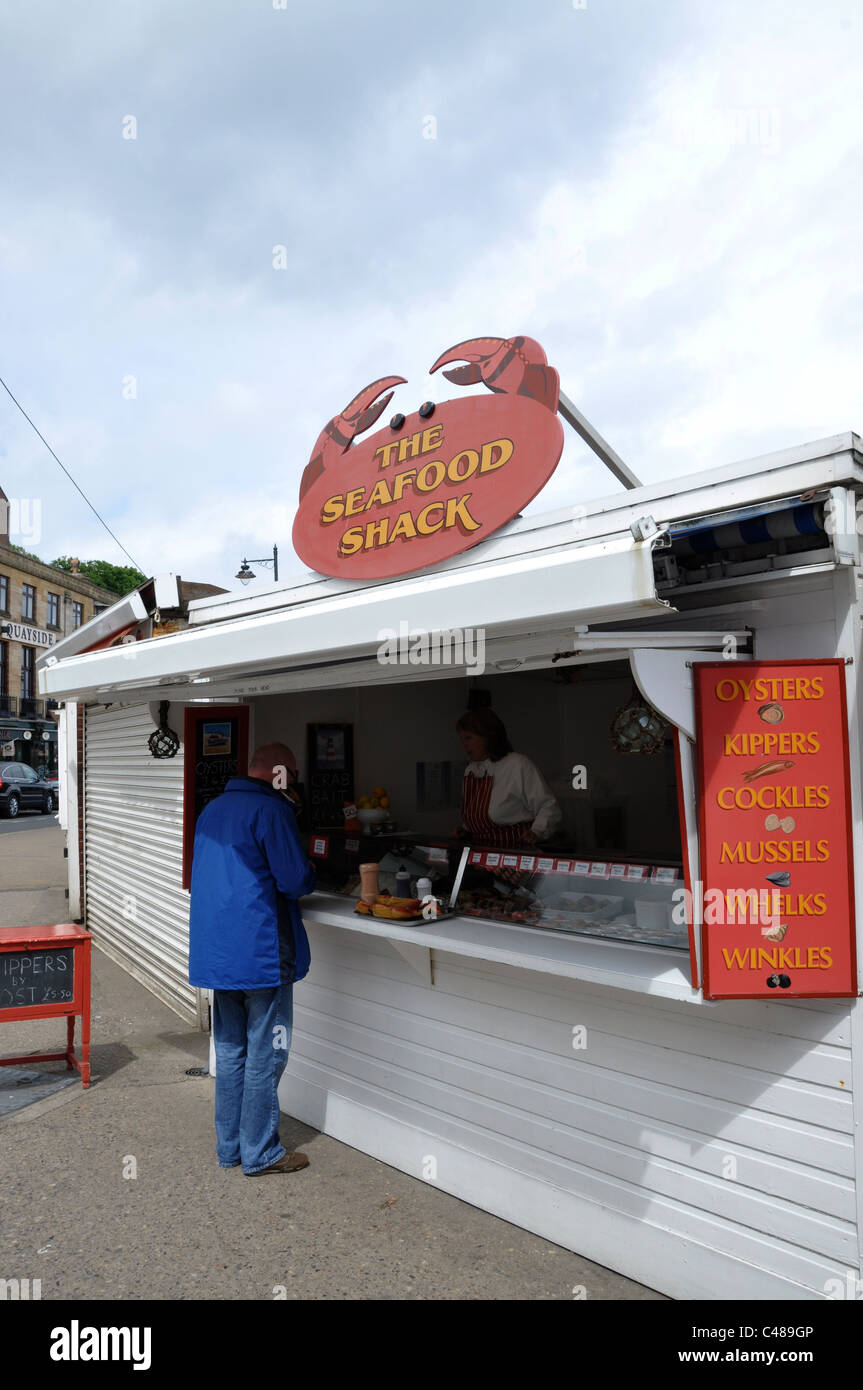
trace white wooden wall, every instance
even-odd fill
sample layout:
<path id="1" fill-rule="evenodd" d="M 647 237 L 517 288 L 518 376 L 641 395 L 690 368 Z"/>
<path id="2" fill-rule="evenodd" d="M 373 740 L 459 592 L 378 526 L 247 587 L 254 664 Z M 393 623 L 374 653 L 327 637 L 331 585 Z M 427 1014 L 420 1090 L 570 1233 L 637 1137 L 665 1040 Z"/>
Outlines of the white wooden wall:
<path id="1" fill-rule="evenodd" d="M 849 1002 L 730 1002 L 699 1008 L 434 952 L 434 984 L 429 986 L 385 940 L 308 922 L 314 962 L 308 979 L 296 987 L 294 1039 L 279 1098 L 284 1111 L 410 1174 L 675 1298 L 823 1298 L 825 1281 L 857 1270 Z M 573 1048 L 573 1028 L 586 1028 L 585 1048 Z"/>

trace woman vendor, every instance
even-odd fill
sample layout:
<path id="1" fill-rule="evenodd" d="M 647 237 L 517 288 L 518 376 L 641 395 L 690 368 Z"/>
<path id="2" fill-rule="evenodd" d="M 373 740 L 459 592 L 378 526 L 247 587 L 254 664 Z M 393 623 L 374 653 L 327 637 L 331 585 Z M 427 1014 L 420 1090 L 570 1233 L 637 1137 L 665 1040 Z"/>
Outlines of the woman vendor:
<path id="1" fill-rule="evenodd" d="M 466 711 L 458 721 L 456 726 L 469 761 L 463 777 L 461 824 L 456 833 L 479 843 L 508 846 L 538 843 L 550 837 L 563 818 L 560 807 L 538 769 L 526 756 L 513 751 L 503 723 L 489 708 Z"/>

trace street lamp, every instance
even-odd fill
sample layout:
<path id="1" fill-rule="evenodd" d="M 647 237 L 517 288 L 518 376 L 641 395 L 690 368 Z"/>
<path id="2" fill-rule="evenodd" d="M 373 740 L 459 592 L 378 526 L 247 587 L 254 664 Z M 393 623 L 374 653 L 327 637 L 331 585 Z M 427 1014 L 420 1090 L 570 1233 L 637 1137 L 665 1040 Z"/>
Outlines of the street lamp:
<path id="1" fill-rule="evenodd" d="M 250 562 L 244 558 L 240 569 L 234 577 L 246 585 L 256 577 L 249 564 L 273 565 L 274 569 L 274 582 L 278 582 L 278 549 L 274 544 L 272 559 L 268 558 L 254 559 Z"/>

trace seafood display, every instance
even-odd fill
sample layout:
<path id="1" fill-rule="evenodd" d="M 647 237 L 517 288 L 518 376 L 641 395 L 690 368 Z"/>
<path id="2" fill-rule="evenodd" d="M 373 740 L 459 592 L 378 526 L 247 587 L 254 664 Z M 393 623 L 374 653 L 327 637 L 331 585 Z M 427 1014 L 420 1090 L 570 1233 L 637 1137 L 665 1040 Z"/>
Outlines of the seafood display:
<path id="1" fill-rule="evenodd" d="M 636 900 L 628 906 L 625 896 L 559 890 L 560 879 L 540 882 L 542 892 L 522 887 L 516 892 L 508 891 L 507 885 L 498 878 L 495 869 L 495 881 L 490 888 L 476 888 L 460 893 L 455 911 L 471 916 L 606 939 L 637 940 L 647 944 L 684 947 L 688 941 L 686 925 L 674 923 L 671 916 L 671 901 Z"/>

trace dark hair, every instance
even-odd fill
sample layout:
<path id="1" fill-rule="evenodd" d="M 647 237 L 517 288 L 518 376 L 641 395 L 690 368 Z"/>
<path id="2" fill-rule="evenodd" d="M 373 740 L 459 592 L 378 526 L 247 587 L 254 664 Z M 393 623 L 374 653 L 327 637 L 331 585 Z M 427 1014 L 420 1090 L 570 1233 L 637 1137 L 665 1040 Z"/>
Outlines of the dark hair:
<path id="1" fill-rule="evenodd" d="M 457 721 L 456 728 L 479 735 L 487 740 L 487 753 L 490 761 L 497 761 L 514 750 L 508 738 L 505 726 L 498 716 L 488 707 L 466 711 Z"/>

